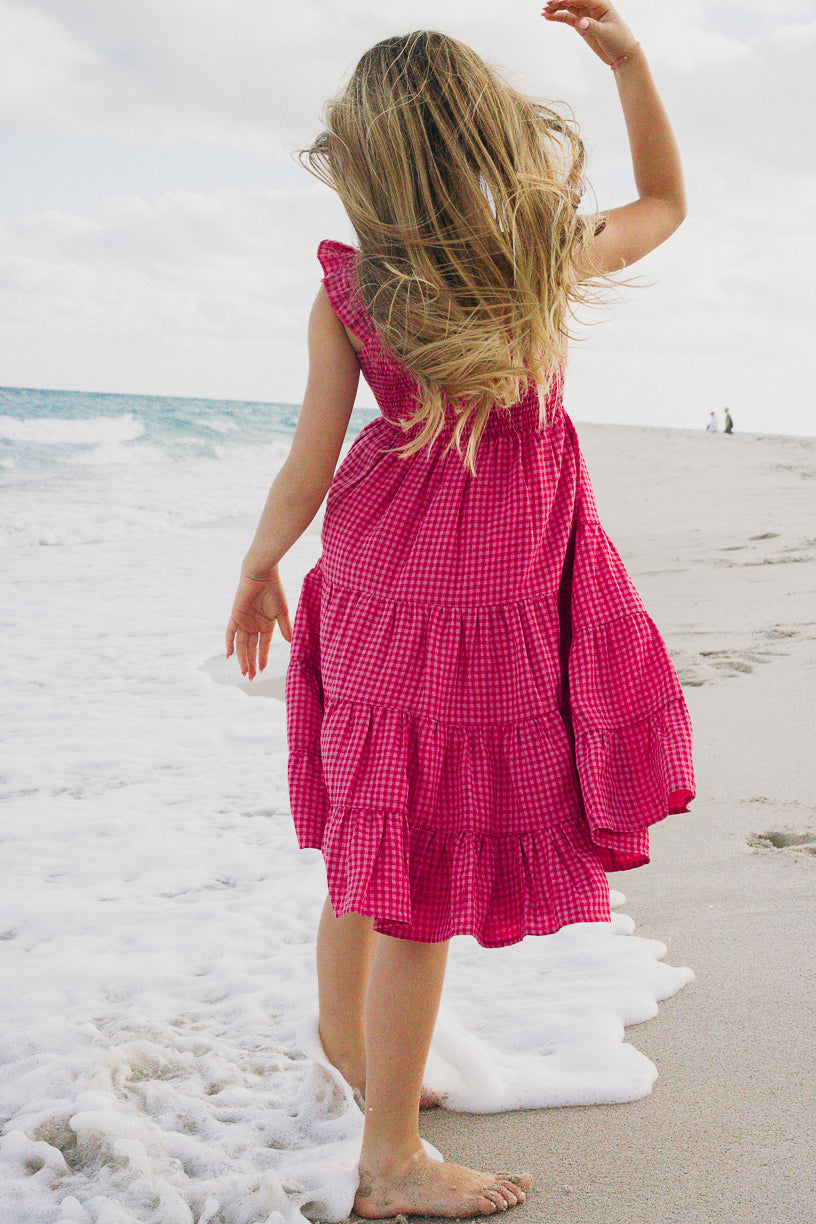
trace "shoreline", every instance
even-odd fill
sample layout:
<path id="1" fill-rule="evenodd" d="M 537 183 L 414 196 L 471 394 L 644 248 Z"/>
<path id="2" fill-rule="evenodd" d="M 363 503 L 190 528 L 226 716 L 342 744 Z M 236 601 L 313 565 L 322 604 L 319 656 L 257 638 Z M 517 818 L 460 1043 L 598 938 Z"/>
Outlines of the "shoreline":
<path id="1" fill-rule="evenodd" d="M 149 1198 L 174 1218 L 233 1211 L 253 1195 L 258 1211 L 302 1224 L 291 1183 L 342 1220 L 361 1119 L 303 1054 L 296 1023 L 315 1000 L 313 941 L 326 879 L 318 852 L 298 851 L 288 809 L 285 706 L 279 698 L 290 649 L 276 633 L 267 672 L 253 690 L 220 655 L 235 575 L 279 452 L 245 448 L 211 459 L 57 468 L 9 490 L 1 565 L 8 594 L 0 684 L 8 714 L 0 805 L 7 870 L 0 929 L 9 1000 L 3 1016 L 0 1161 L 7 1176 L 0 1203 L 14 1224 L 52 1224 L 57 1217 L 92 1224 L 99 1212 L 143 1214 Z M 463 1023 L 521 1062 L 521 1087 L 558 1062 L 565 1099 L 599 1100 L 610 1069 L 630 1104 L 576 1105 L 485 1115 L 424 1113 L 423 1132 L 449 1159 L 496 1168 L 530 1167 L 537 1185 L 517 1216 L 534 1224 L 803 1224 L 816 1214 L 812 1178 L 814 914 L 816 859 L 807 848 L 769 849 L 754 843 L 765 835 L 816 836 L 816 773 L 811 731 L 816 662 L 816 541 L 812 524 L 816 445 L 785 439 L 759 446 L 736 434 L 727 448 L 689 431 L 577 424 L 603 522 L 676 661 L 695 726 L 698 796 L 691 809 L 652 828 L 652 864 L 609 879 L 626 898 L 618 944 L 592 945 L 592 974 L 574 928 L 561 940 L 522 943 L 500 990 L 463 940 L 451 959 L 451 1001 Z M 321 512 L 280 565 L 292 617 L 305 575 L 320 554 Z M 483 1050 L 459 1079 L 481 1106 L 504 1080 Z M 697 979 L 672 996 L 673 967 L 689 966 Z M 650 1095 L 634 1098 L 647 1070 L 652 1059 L 660 1075 Z M 44 608 L 54 629 L 43 643 Z"/>
<path id="2" fill-rule="evenodd" d="M 156 393 L 118 390 L 114 391 L 57 387 L 0 385 L 0 392 L 17 392 L 54 395 L 87 396 L 94 399 L 107 398 L 114 400 L 131 399 L 157 401 L 208 403 L 222 403 L 230 407 L 241 405 L 299 410 L 299 403 L 251 397 L 210 397 L 197 394 Z M 598 421 L 573 415 L 566 395 L 565 409 L 576 427 L 604 428 L 630 430 L 642 430 L 689 435 L 706 434 L 705 426 L 657 425 L 609 421 Z M 715 435 L 774 441 L 790 440 L 816 443 L 816 435 L 805 435 L 794 433 L 774 433 L 770 431 L 745 431 L 736 427 L 731 435 L 725 435 L 724 429 L 719 429 Z M 354 411 L 376 414 L 380 411 L 376 404 L 356 402 Z"/>

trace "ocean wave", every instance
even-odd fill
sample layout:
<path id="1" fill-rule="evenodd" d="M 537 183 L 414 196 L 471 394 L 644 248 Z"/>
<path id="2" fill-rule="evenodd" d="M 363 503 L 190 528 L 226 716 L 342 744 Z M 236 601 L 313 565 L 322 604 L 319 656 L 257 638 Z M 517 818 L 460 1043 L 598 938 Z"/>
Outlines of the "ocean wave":
<path id="1" fill-rule="evenodd" d="M 62 457 L 60 461 L 67 464 L 102 467 L 119 464 L 132 464 L 166 462 L 170 461 L 171 456 L 159 447 L 142 442 L 137 446 L 125 446 L 119 441 L 106 441 L 94 446 L 91 451 L 72 452 Z"/>
<path id="2" fill-rule="evenodd" d="M 46 416 L 24 419 L 0 413 L 0 438 L 7 441 L 51 445 L 96 445 L 104 443 L 121 443 L 141 437 L 145 431 L 144 427 L 131 413 L 115 417 L 99 416 L 66 420 L 51 416 Z"/>
<path id="3" fill-rule="evenodd" d="M 74 448 L 40 470 L 31 467 L 0 474 L 4 510 L 0 520 L 0 550 L 86 544 L 177 536 L 211 530 L 219 532 L 227 525 L 241 522 L 245 534 L 250 534 L 271 483 L 285 460 L 288 448 L 284 444 L 236 448 L 224 458 L 194 456 L 186 460 L 175 459 L 143 439 L 126 446 L 107 444 L 81 450 Z"/>
<path id="4" fill-rule="evenodd" d="M 237 432 L 239 428 L 238 423 L 227 418 L 212 418 L 198 417 L 194 419 L 194 424 L 221 434 Z"/>

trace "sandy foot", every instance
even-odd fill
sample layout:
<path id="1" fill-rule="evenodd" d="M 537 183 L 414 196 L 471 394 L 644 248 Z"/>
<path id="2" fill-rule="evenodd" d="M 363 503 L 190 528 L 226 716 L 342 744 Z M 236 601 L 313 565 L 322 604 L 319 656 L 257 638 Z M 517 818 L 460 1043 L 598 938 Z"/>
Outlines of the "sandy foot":
<path id="1" fill-rule="evenodd" d="M 524 1201 L 531 1184 L 531 1176 L 494 1175 L 431 1159 L 424 1151 L 416 1154 L 398 1169 L 387 1174 L 360 1167 L 360 1184 L 355 1198 L 354 1211 L 365 1219 L 387 1219 L 402 1215 L 416 1215 L 461 1218 L 492 1214 L 506 1209 Z"/>

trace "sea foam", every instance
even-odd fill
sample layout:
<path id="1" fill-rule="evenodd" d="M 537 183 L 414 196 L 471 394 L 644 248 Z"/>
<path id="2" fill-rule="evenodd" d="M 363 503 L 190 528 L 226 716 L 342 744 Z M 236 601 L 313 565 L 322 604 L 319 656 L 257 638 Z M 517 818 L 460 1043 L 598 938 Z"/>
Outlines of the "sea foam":
<path id="1" fill-rule="evenodd" d="M 126 442 L 142 436 L 146 428 L 130 414 L 126 413 L 117 417 L 101 416 L 68 420 L 51 417 L 36 417 L 24 419 L 4 414 L 0 415 L 0 439 L 16 442 L 36 443 L 42 445 L 89 445 Z"/>
<path id="2" fill-rule="evenodd" d="M 28 1224 L 257 1224 L 301 1224 L 305 1218 L 342 1221 L 351 1207 L 363 1118 L 346 1086 L 324 1059 L 317 1040 L 314 938 L 326 884 L 321 855 L 298 850 L 288 808 L 285 707 L 272 697 L 249 700 L 234 661 L 216 666 L 240 562 L 269 483 L 286 452 L 282 442 L 269 437 L 265 447 L 238 446 L 222 459 L 196 457 L 134 467 L 61 468 L 8 485 L 0 569 L 5 594 L 0 696 L 6 717 L 0 764 L 4 880 L 0 908 L 5 990 L 0 1022 L 0 1160 L 6 1209 Z M 665 964 L 663 944 L 633 935 L 634 923 L 617 908 L 612 924 L 576 926 L 505 949 L 483 950 L 470 939 L 455 939 L 427 1076 L 449 1109 L 483 1111 L 634 1100 L 650 1092 L 657 1069 L 625 1039 L 625 1026 L 655 1017 L 660 1000 L 678 991 L 693 974 Z M 280 563 L 283 584 L 293 616 L 302 582 L 320 552 L 320 516 Z M 281 681 L 289 647 L 276 635 L 270 669 Z M 41 548 L 39 532 L 51 532 L 52 548 Z"/>

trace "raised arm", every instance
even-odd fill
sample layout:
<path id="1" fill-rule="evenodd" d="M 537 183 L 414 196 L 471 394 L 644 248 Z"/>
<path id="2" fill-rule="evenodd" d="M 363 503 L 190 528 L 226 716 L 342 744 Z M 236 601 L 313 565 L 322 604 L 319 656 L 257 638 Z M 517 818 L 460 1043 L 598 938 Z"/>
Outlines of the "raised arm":
<path id="1" fill-rule="evenodd" d="M 612 7 L 606 3 L 577 0 L 550 0 L 542 14 L 547 20 L 571 25 L 599 58 L 613 70 L 627 128 L 638 199 L 629 204 L 601 213 L 606 223 L 592 243 L 591 261 L 600 271 L 613 272 L 626 267 L 646 255 L 670 236 L 686 216 L 686 199 L 680 156 L 668 118 L 659 96 L 644 54 L 635 37 Z"/>

